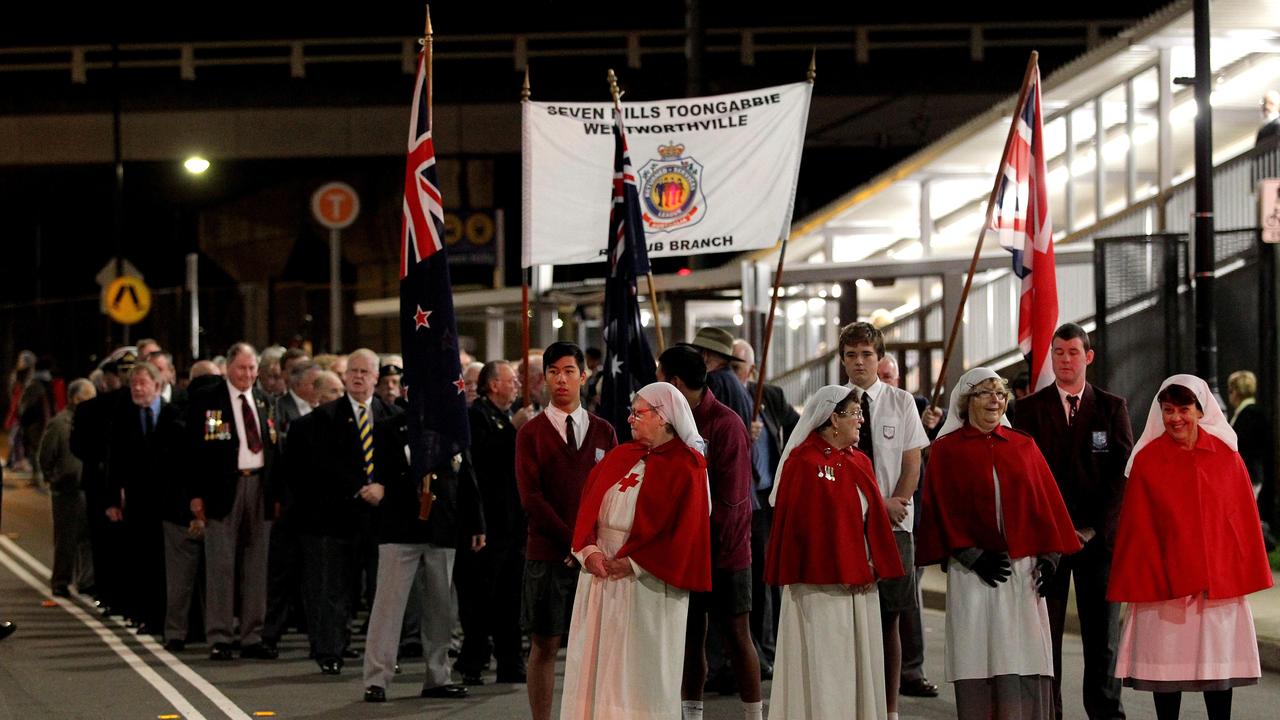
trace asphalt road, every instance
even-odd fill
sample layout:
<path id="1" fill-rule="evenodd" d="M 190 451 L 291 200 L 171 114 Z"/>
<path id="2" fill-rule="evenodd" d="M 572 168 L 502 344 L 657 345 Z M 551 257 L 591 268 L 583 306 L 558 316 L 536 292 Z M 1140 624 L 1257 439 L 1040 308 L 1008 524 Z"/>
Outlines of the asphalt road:
<path id="1" fill-rule="evenodd" d="M 8 486 L 3 497 L 3 535 L 0 539 L 0 618 L 17 622 L 19 631 L 0 645 L 0 720 L 40 718 L 143 719 L 174 717 L 215 720 L 266 717 L 321 720 L 355 718 L 437 718 L 489 720 L 528 717 L 524 686 L 494 685 L 472 688 L 472 697 L 463 701 L 424 700 L 416 696 L 422 681 L 421 661 L 410 661 L 388 692 L 390 702 L 380 705 L 363 704 L 358 660 L 351 663 L 340 677 L 322 676 L 308 656 L 304 636 L 288 636 L 278 661 L 239 661 L 215 664 L 207 659 L 207 647 L 196 645 L 172 655 L 76 600 L 53 603 L 47 593 L 47 568 L 52 558 L 48 498 L 29 489 Z M 1280 716 L 1280 677 L 1268 674 L 1258 686 L 1236 691 L 1235 718 L 1268 720 Z M 1081 662 L 1078 640 L 1070 635 L 1065 646 L 1067 719 L 1085 719 L 1079 703 Z M 900 709 L 903 718 L 954 718 L 952 690 L 944 686 L 941 698 L 932 699 L 905 698 Z M 943 614 L 926 610 L 926 627 L 929 649 L 925 667 L 930 678 L 941 679 Z M 730 720 L 742 717 L 736 698 L 712 695 L 707 698 L 707 720 Z M 1149 694 L 1125 691 L 1127 716 L 1140 720 L 1156 718 Z M 1203 706 L 1197 697 L 1184 698 L 1183 718 L 1205 718 Z"/>

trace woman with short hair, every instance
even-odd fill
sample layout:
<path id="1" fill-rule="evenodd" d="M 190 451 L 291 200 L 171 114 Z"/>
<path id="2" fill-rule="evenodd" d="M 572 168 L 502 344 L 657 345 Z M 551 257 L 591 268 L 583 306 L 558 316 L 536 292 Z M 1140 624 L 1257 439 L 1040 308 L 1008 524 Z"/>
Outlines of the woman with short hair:
<path id="1" fill-rule="evenodd" d="M 1119 523 L 1107 600 L 1130 603 L 1117 655 L 1115 674 L 1127 687 L 1152 692 L 1158 719 L 1173 720 L 1179 716 L 1182 691 L 1203 692 L 1209 720 L 1230 718 L 1232 688 L 1257 683 L 1261 672 L 1253 617 L 1244 595 L 1271 587 L 1273 582 L 1246 468 L 1236 448 L 1237 438 L 1204 380 L 1191 375 L 1175 375 L 1165 380 L 1151 406 L 1144 432 L 1135 445 L 1126 470 L 1128 480 Z"/>

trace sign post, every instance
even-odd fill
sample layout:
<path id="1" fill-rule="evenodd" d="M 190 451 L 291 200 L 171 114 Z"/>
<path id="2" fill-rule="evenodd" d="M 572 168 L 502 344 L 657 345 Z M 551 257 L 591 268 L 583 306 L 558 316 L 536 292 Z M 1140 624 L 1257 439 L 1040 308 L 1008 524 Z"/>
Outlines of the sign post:
<path id="1" fill-rule="evenodd" d="M 330 230 L 330 316 L 331 352 L 339 352 L 342 344 L 342 318 L 340 269 L 341 251 L 341 230 L 352 224 L 358 216 L 360 207 L 358 194 L 350 185 L 340 182 L 330 182 L 322 186 L 313 194 L 311 202 L 313 214 L 317 221 Z"/>

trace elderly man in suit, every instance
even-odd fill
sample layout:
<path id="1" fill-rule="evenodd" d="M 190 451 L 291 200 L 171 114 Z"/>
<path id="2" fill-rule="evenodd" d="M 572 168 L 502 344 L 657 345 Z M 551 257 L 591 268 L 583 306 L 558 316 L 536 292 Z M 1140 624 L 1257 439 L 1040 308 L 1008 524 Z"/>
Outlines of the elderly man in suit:
<path id="1" fill-rule="evenodd" d="M 273 469 L 278 449 L 271 401 L 257 386 L 257 354 L 251 344 L 240 342 L 227 351 L 226 378 L 221 382 L 205 384 L 190 396 L 187 413 L 186 432 L 191 452 L 188 473 L 192 486 L 189 507 L 196 519 L 205 524 L 205 555 L 207 576 L 216 580 L 206 584 L 206 636 L 211 646 L 210 659 L 227 661 L 233 658 L 231 643 L 236 593 L 239 589 L 241 658 L 275 659 L 276 653 L 261 642 L 267 599 L 268 540 L 272 523 L 279 511 L 279 495 L 273 482 Z M 243 558 L 239 583 L 226 581 L 236 576 L 237 556 Z"/>
<path id="2" fill-rule="evenodd" d="M 1084 656 L 1083 703 L 1090 720 L 1125 718 L 1120 699 L 1121 682 L 1112 676 L 1119 633 L 1119 605 L 1107 602 L 1106 595 L 1116 524 L 1124 491 L 1124 469 L 1134 442 L 1125 400 L 1086 382 L 1086 367 L 1095 359 L 1088 335 L 1078 324 L 1066 323 L 1057 329 L 1052 341 L 1052 368 L 1056 382 L 1020 400 L 1014 426 L 1030 434 L 1048 462 L 1084 548 L 1078 553 L 1063 557 L 1045 594 L 1049 612 L 1055 671 L 1054 693 L 1056 717 L 1062 718 L 1061 681 L 1061 649 L 1070 580 L 1074 574 Z"/>
<path id="3" fill-rule="evenodd" d="M 296 522 L 302 548 L 304 596 L 312 652 L 323 674 L 339 675 L 348 652 L 352 571 L 360 531 L 367 526 L 367 517 L 384 496 L 385 484 L 374 461 L 375 443 L 373 426 L 388 415 L 372 398 L 378 371 L 378 356 L 369 349 L 358 349 L 348 357 L 344 377 L 346 393 L 295 422 L 285 458 L 291 499 L 290 522 Z"/>

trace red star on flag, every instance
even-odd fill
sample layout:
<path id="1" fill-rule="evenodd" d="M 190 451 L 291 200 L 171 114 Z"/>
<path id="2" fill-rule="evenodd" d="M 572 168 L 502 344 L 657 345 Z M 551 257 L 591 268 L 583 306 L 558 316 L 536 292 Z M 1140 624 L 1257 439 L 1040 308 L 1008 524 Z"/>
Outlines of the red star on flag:
<path id="1" fill-rule="evenodd" d="M 451 383 L 457 388 L 458 394 L 464 394 L 466 385 L 462 375 L 460 374 L 457 380 Z"/>
<path id="2" fill-rule="evenodd" d="M 428 319 L 432 311 L 424 311 L 419 304 L 417 307 L 417 311 L 414 316 L 415 325 L 415 329 L 419 329 L 425 327 L 429 328 Z"/>

